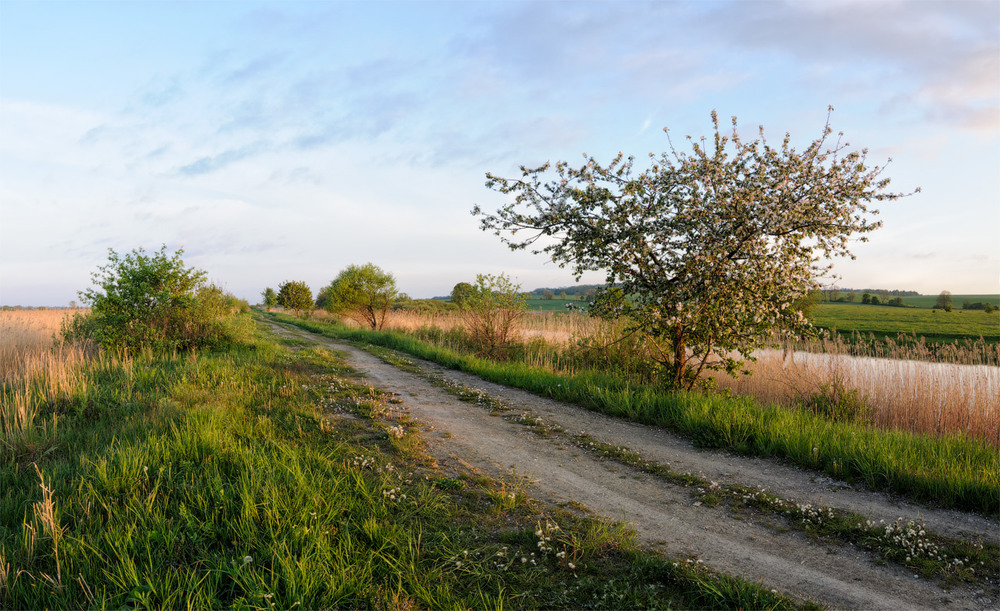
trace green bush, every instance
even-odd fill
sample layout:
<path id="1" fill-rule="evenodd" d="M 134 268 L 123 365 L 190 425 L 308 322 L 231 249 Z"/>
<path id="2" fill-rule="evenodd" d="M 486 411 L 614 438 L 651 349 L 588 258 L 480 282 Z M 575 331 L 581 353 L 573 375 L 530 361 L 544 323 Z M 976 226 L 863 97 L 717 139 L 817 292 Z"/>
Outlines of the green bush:
<path id="1" fill-rule="evenodd" d="M 91 340 L 105 349 L 132 352 L 147 348 L 155 350 L 183 350 L 226 343 L 248 336 L 252 324 L 244 314 L 250 310 L 246 303 L 205 282 L 205 271 L 184 267 L 181 249 L 169 256 L 164 245 L 158 252 L 147 254 L 141 247 L 123 256 L 109 248 L 109 262 L 92 275 L 94 287 L 79 293 L 82 300 L 91 307 L 89 313 L 77 314 L 62 326 L 62 336 L 69 341 Z"/>
<path id="2" fill-rule="evenodd" d="M 853 422 L 866 422 L 870 412 L 870 407 L 856 389 L 847 388 L 839 379 L 832 382 L 820 385 L 820 389 L 806 400 L 806 407 L 811 413 L 834 421 Z"/>

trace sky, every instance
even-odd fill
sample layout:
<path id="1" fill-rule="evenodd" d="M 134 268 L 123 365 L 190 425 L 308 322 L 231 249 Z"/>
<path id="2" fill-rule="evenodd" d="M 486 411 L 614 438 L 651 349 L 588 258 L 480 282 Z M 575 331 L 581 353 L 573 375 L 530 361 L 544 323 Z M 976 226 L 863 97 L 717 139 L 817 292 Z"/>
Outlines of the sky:
<path id="1" fill-rule="evenodd" d="M 584 152 L 605 163 L 621 151 L 640 160 L 667 150 L 666 126 L 675 142 L 711 135 L 710 113 L 738 117 L 742 132 L 753 137 L 761 125 L 772 142 L 788 133 L 800 149 L 820 135 L 832 105 L 831 126 L 876 163 L 886 163 L 892 191 L 921 193 L 880 206 L 883 227 L 853 247 L 856 260 L 836 259 L 837 286 L 960 293 L 1000 293 L 1000 1 L 775 0 L 618 2 L 381 2 L 113 2 L 0 1 L 0 305 L 65 306 L 91 285 L 91 274 L 107 261 L 108 251 L 184 249 L 184 261 L 242 299 L 257 303 L 264 288 L 299 279 L 318 291 L 348 265 L 372 262 L 395 275 L 399 289 L 415 298 L 443 295 L 480 273 L 507 273 L 526 289 L 571 285 L 574 276 L 540 255 L 510 251 L 470 213 L 474 205 L 493 211 L 507 200 L 484 186 L 486 171 L 513 178 L 521 165 L 581 160 Z M 604 275 L 594 272 L 582 281 L 600 282 Z"/>

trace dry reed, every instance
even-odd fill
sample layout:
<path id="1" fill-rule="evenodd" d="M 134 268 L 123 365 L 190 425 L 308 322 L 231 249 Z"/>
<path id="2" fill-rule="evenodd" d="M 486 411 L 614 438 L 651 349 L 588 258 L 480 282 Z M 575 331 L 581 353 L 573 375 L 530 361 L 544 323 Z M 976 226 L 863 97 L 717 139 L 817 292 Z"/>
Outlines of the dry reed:
<path id="1" fill-rule="evenodd" d="M 36 417 L 40 407 L 45 404 L 54 405 L 73 391 L 77 392 L 86 387 L 82 371 L 84 363 L 89 357 L 91 350 L 84 346 L 71 346 L 55 339 L 64 318 L 75 312 L 62 310 L 24 310 L 20 311 L 0 311 L 0 416 L 0 441 L 9 446 L 26 441 L 36 429 L 41 429 L 42 434 L 55 422 L 36 424 Z"/>

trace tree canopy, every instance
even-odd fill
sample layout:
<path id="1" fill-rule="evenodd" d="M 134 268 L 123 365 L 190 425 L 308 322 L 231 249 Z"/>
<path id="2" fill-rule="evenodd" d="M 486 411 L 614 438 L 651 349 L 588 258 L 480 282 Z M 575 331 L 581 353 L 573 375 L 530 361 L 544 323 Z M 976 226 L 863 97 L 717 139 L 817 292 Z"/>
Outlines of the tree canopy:
<path id="1" fill-rule="evenodd" d="M 879 228 L 871 203 L 898 199 L 905 194 L 886 192 L 890 180 L 882 176 L 886 165 L 868 165 L 867 150 L 855 151 L 839 137 L 832 144 L 829 117 L 820 137 L 802 151 L 795 150 L 787 133 L 779 148 L 769 145 L 761 127 L 758 139 L 743 140 L 734 116 L 731 131 L 724 134 L 713 111 L 714 139 L 688 139 L 691 152 L 678 151 L 673 145 L 641 171 L 634 167 L 634 158 L 619 154 L 606 168 L 585 153 L 583 166 L 574 167 L 564 161 L 535 168 L 521 167 L 521 177 L 510 179 L 487 173 L 486 186 L 513 198 L 491 215 L 476 206 L 472 213 L 482 216 L 481 229 L 494 232 L 513 249 L 531 248 L 580 275 L 589 270 L 604 271 L 608 288 L 598 291 L 592 312 L 600 316 L 624 319 L 630 332 L 642 334 L 654 347 L 673 384 L 692 386 L 704 367 L 738 372 L 744 358 L 765 344 L 777 329 L 806 332 L 809 322 L 790 305 L 820 285 L 816 280 L 831 272 L 830 258 L 850 255 L 849 240 Z"/>
<path id="2" fill-rule="evenodd" d="M 268 311 L 269 311 L 278 304 L 278 298 L 273 288 L 267 287 L 262 293 L 263 304 Z"/>
<path id="3" fill-rule="evenodd" d="M 350 265 L 337 276 L 326 289 L 327 302 L 325 307 L 327 311 L 346 316 L 361 324 L 377 330 L 381 329 L 384 324 L 387 314 L 397 295 L 397 290 L 394 276 L 371 263 L 360 265 Z"/>
<path id="4" fill-rule="evenodd" d="M 450 294 L 451 302 L 457 307 L 461 308 L 467 298 L 471 295 L 474 290 L 473 286 L 467 282 L 458 282 L 453 288 Z"/>
<path id="5" fill-rule="evenodd" d="M 277 303 L 284 308 L 295 312 L 297 316 L 302 316 L 311 313 L 314 306 L 313 298 L 311 290 L 305 282 L 301 281 L 286 281 L 280 285 L 277 297 Z"/>
<path id="6" fill-rule="evenodd" d="M 952 306 L 952 296 L 949 290 L 943 290 L 939 295 L 935 303 L 934 309 L 943 309 L 951 312 Z"/>

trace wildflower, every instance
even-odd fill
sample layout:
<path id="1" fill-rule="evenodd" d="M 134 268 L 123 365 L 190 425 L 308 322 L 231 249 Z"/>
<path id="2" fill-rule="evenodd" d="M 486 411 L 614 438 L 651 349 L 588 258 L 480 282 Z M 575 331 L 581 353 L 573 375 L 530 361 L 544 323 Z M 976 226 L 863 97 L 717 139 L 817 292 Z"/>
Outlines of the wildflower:
<path id="1" fill-rule="evenodd" d="M 253 558 L 251 556 L 247 555 L 243 557 L 243 564 L 245 565 L 253 562 Z"/>

